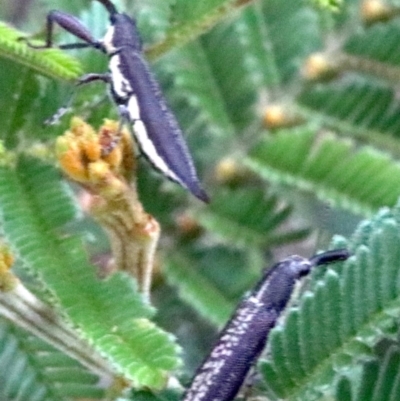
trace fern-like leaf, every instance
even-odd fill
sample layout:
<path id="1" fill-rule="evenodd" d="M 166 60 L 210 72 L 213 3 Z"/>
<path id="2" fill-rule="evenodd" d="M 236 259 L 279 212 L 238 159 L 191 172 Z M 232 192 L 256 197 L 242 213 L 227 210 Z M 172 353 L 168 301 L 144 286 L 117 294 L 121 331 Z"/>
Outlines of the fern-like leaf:
<path id="1" fill-rule="evenodd" d="M 264 256 L 260 251 L 240 250 L 225 246 L 208 246 L 185 250 L 182 245 L 181 250 L 168 258 L 166 276 L 170 283 L 177 287 L 179 295 L 197 311 L 203 318 L 220 327 L 226 322 L 239 298 L 251 287 L 258 278 L 265 263 Z"/>
<path id="2" fill-rule="evenodd" d="M 9 241 L 34 274 L 38 275 L 55 296 L 71 321 L 80 328 L 83 336 L 108 358 L 116 369 L 140 386 L 159 387 L 164 383 L 166 372 L 174 368 L 178 362 L 176 355 L 177 347 L 172 341 L 169 334 L 165 333 L 148 320 L 153 314 L 152 309 L 142 301 L 131 280 L 123 275 L 116 274 L 107 281 L 98 281 L 92 266 L 88 263 L 86 254 L 79 238 L 60 236 L 64 224 L 71 219 L 73 212 L 70 200 L 54 169 L 31 158 L 21 158 L 15 169 L 4 167 L 0 168 L 0 205 L 3 222 Z"/>
<path id="3" fill-rule="evenodd" d="M 166 274 L 170 283 L 179 287 L 179 295 L 202 315 L 217 326 L 221 326 L 225 323 L 234 306 L 212 282 L 198 272 L 194 270 L 192 260 L 181 258 L 173 258 L 167 265 Z"/>
<path id="4" fill-rule="evenodd" d="M 291 184 L 298 188 L 316 193 L 320 198 L 357 213 L 369 214 L 383 206 L 393 206 L 400 194 L 400 165 L 387 155 L 367 146 L 357 151 L 353 143 L 349 140 L 341 140 L 331 135 L 326 135 L 319 137 L 313 132 L 306 129 L 283 131 L 276 135 L 261 142 L 250 154 L 247 164 L 266 179 L 277 182 Z"/>
<path id="5" fill-rule="evenodd" d="M 400 382 L 400 377 L 399 373 L 400 367 L 400 350 L 398 344 L 392 344 L 386 351 L 382 357 L 378 358 L 370 359 L 364 362 L 361 377 L 357 375 L 350 376 L 348 375 L 343 375 L 338 382 L 336 396 L 337 401 L 397 401 L 399 396 Z"/>
<path id="6" fill-rule="evenodd" d="M 327 384 L 334 381 L 336 375 L 344 374 L 348 370 L 348 365 L 365 356 L 371 354 L 372 348 L 385 333 L 390 334 L 400 310 L 399 264 L 400 256 L 400 207 L 396 206 L 393 211 L 382 210 L 371 222 L 363 222 L 349 244 L 338 238 L 333 246 L 350 248 L 354 255 L 344 266 L 334 266 L 326 272 L 322 279 L 316 282 L 311 292 L 306 293 L 298 309 L 291 310 L 283 327 L 277 327 L 271 334 L 269 343 L 271 359 L 263 364 L 263 374 L 273 392 L 283 398 L 290 400 L 305 400 L 310 401 L 319 399 L 319 395 L 327 391 Z"/>
<path id="7" fill-rule="evenodd" d="M 176 391 L 170 390 L 165 390 L 156 394 L 153 393 L 148 391 L 142 390 L 140 391 L 134 391 L 132 392 L 130 400 L 141 401 L 178 401 L 180 398 Z"/>
<path id="8" fill-rule="evenodd" d="M 0 23 L 0 57 L 4 57 L 13 60 L 15 63 L 24 65 L 34 70 L 38 73 L 45 76 L 61 80 L 75 80 L 82 72 L 81 68 L 77 60 L 67 55 L 63 52 L 57 49 L 48 49 L 40 51 L 30 48 L 23 42 L 19 42 L 18 39 L 26 35 L 3 23 Z"/>
<path id="9" fill-rule="evenodd" d="M 396 19 L 385 24 L 378 24 L 366 30 L 359 31 L 354 35 L 350 36 L 344 46 L 344 49 L 347 53 L 359 56 L 396 66 L 400 66 L 400 58 L 398 52 L 393 51 L 400 39 L 400 27 Z"/>
<path id="10" fill-rule="evenodd" d="M 21 330 L 0 319 L 0 399 L 5 400 L 36 401 L 65 401 L 78 398 L 104 399 L 104 391 L 97 386 L 98 378 L 85 370 L 74 361 L 43 342 Z"/>
<path id="11" fill-rule="evenodd" d="M 189 104 L 201 106 L 202 120 L 213 123 L 214 127 L 214 133 L 217 137 L 233 135 L 233 127 L 224 107 L 223 104 L 219 87 L 214 80 L 211 68 L 211 62 L 206 51 L 200 43 L 196 42 L 184 48 L 165 57 L 162 64 L 163 75 L 173 75 L 179 77 L 171 89 L 176 97 L 175 101 L 180 98 L 184 97 Z M 169 95 L 169 87 L 166 94 Z M 210 107 L 211 103 L 215 107 Z"/>
<path id="12" fill-rule="evenodd" d="M 168 30 L 166 39 L 151 48 L 148 53 L 151 58 L 157 57 L 174 47 L 180 46 L 192 40 L 212 27 L 229 13 L 251 1 L 238 2 L 237 0 L 205 0 L 201 2 L 193 3 L 189 3 L 184 0 L 179 0 L 174 3 L 173 14 L 174 17 L 173 26 Z"/>
<path id="13" fill-rule="evenodd" d="M 286 84 L 296 77 L 303 61 L 310 52 L 315 51 L 321 47 L 321 28 L 319 18 L 317 13 L 313 12 L 311 5 L 308 5 L 301 1 L 289 0 L 283 3 L 278 0 L 273 0 L 260 3 L 265 26 L 262 29 L 262 36 L 267 35 L 267 44 L 275 60 L 280 84 Z"/>
<path id="14" fill-rule="evenodd" d="M 292 211 L 290 206 L 280 206 L 277 196 L 268 196 L 261 190 L 253 188 L 246 188 L 239 190 L 220 190 L 213 199 L 212 203 L 198 212 L 197 215 L 199 222 L 212 232 L 219 234 L 220 238 L 226 241 L 230 244 L 235 244 L 240 247 L 263 247 L 264 250 L 284 242 L 295 241 L 305 237 L 310 232 L 306 229 L 300 230 L 294 230 L 290 232 L 284 233 L 277 231 L 279 227 L 288 219 Z"/>
<path id="15" fill-rule="evenodd" d="M 301 109 L 300 113 L 318 124 L 323 120 L 325 126 L 337 129 L 339 132 L 350 133 L 355 137 L 365 140 L 397 155 L 400 154 L 400 147 L 398 137 L 398 128 L 400 124 L 400 104 L 393 89 L 371 80 L 358 79 L 354 80 L 350 79 L 324 85 L 318 85 L 302 93 L 297 99 Z"/>

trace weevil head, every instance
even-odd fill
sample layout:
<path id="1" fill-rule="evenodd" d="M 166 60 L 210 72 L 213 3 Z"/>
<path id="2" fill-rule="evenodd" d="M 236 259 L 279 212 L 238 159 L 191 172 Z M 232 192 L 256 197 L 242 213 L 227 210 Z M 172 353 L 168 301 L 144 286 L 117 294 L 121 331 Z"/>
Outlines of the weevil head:
<path id="1" fill-rule="evenodd" d="M 103 46 L 108 54 L 112 54 L 121 49 L 127 47 L 139 51 L 142 49 L 142 43 L 134 20 L 125 14 L 120 13 L 110 14 L 110 20 L 111 24 L 106 33 L 103 39 Z"/>

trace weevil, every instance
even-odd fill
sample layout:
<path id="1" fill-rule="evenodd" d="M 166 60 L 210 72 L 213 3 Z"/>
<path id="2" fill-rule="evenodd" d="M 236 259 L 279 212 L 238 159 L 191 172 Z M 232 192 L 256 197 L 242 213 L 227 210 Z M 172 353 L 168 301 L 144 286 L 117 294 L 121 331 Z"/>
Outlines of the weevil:
<path id="1" fill-rule="evenodd" d="M 329 263 L 346 260 L 350 255 L 346 249 L 339 249 L 320 254 L 308 259 L 295 255 L 282 260 L 269 269 L 245 298 L 240 302 L 232 316 L 220 334 L 210 353 L 198 369 L 188 389 L 184 394 L 183 401 L 232 401 L 239 391 L 250 369 L 254 365 L 265 346 L 270 332 L 285 309 L 291 297 L 296 283 L 303 277 L 309 274 L 313 267 Z"/>
<path id="2" fill-rule="evenodd" d="M 84 42 L 58 45 L 60 49 L 72 49 L 92 47 L 101 51 L 109 57 L 109 73 L 99 74 L 91 73 L 79 78 L 78 85 L 96 81 L 103 81 L 109 85 L 111 96 L 117 106 L 121 119 L 129 124 L 141 151 L 155 168 L 168 178 L 178 183 L 189 191 L 200 200 L 208 202 L 209 198 L 200 184 L 193 161 L 176 118 L 167 105 L 158 83 L 151 71 L 144 57 L 141 38 L 137 29 L 135 20 L 126 14 L 118 12 L 114 4 L 109 0 L 96 0 L 106 7 L 110 17 L 110 25 L 102 40 L 96 40 L 88 29 L 74 16 L 64 12 L 56 10 L 50 11 L 47 16 L 46 35 L 46 43 L 42 46 L 34 46 L 27 40 L 28 45 L 35 48 L 48 48 L 53 47 L 53 31 L 55 23 Z"/>

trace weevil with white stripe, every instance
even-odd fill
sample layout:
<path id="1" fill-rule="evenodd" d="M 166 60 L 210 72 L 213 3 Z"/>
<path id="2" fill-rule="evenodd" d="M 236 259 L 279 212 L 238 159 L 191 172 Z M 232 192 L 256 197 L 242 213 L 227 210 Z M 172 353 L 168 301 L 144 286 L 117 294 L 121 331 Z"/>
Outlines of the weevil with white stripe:
<path id="1" fill-rule="evenodd" d="M 34 46 L 28 42 L 31 47 L 38 48 L 48 48 L 53 47 L 52 36 L 55 23 L 67 31 L 84 41 L 84 43 L 63 44 L 56 47 L 63 49 L 72 49 L 92 47 L 101 51 L 109 56 L 109 72 L 104 74 L 89 73 L 79 79 L 78 85 L 100 80 L 109 84 L 111 95 L 117 106 L 122 119 L 129 124 L 141 151 L 155 168 L 168 178 L 178 183 L 189 191 L 200 200 L 208 202 L 208 196 L 200 184 L 193 161 L 177 121 L 167 104 L 162 94 L 158 83 L 151 72 L 143 54 L 141 39 L 136 26 L 135 20 L 123 13 L 119 13 L 113 3 L 109 0 L 96 0 L 104 5 L 110 15 L 110 26 L 102 40 L 96 40 L 85 26 L 74 16 L 57 10 L 50 11 L 47 17 L 47 32 L 46 43 L 42 46 Z"/>
<path id="2" fill-rule="evenodd" d="M 231 318 L 221 332 L 214 346 L 197 371 L 188 389 L 185 393 L 182 401 L 232 401 L 237 395 L 251 368 L 256 362 L 266 344 L 270 332 L 286 308 L 299 281 L 310 273 L 313 267 L 345 260 L 351 255 L 346 249 L 338 249 L 316 255 L 309 259 L 294 255 L 279 262 L 266 271 L 258 283 L 238 305 Z"/>

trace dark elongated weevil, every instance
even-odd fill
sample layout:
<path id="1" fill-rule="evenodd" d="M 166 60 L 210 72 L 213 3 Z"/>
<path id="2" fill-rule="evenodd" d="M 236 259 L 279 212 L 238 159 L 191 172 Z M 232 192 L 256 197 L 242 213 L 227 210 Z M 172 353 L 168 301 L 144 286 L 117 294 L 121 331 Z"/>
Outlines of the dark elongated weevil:
<path id="1" fill-rule="evenodd" d="M 33 46 L 28 42 L 31 47 L 40 48 L 49 48 L 53 46 L 52 39 L 54 23 L 68 31 L 85 42 L 59 45 L 61 49 L 72 49 L 88 47 L 96 48 L 109 56 L 109 72 L 105 74 L 89 74 L 84 76 L 79 80 L 79 84 L 100 80 L 109 84 L 111 95 L 118 108 L 121 118 L 130 125 L 140 149 L 154 167 L 167 177 L 185 187 L 195 196 L 201 200 L 207 202 L 208 196 L 200 185 L 194 165 L 180 128 L 173 114 L 168 107 L 155 78 L 151 72 L 143 55 L 141 38 L 137 30 L 135 21 L 126 14 L 117 12 L 116 8 L 110 0 L 97 0 L 105 6 L 110 15 L 110 26 L 102 40 L 96 40 L 77 18 L 69 14 L 55 10 L 48 13 L 47 20 L 47 36 L 45 46 Z"/>
<path id="2" fill-rule="evenodd" d="M 313 267 L 333 262 L 346 260 L 350 255 L 344 248 L 323 253 L 308 259 L 295 255 L 282 260 L 267 271 L 253 289 L 239 304 L 229 321 L 221 332 L 217 341 L 211 351 L 197 371 L 188 390 L 184 394 L 183 401 L 232 401 L 239 391 L 250 369 L 256 361 L 265 346 L 269 333 L 288 304 L 297 281 L 309 274 Z"/>

